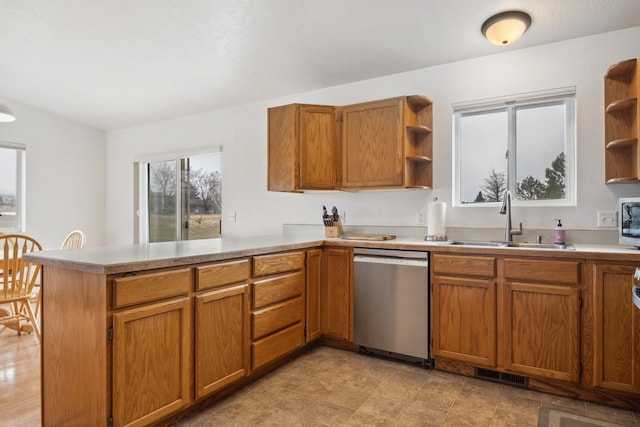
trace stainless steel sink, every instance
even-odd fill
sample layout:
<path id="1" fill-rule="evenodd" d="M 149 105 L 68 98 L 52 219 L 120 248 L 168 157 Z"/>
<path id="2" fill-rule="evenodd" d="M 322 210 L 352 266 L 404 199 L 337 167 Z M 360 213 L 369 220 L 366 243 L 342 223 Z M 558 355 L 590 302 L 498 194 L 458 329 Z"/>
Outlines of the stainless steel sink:
<path id="1" fill-rule="evenodd" d="M 542 243 L 520 242 L 509 242 L 507 246 L 510 247 L 518 247 L 536 249 L 548 249 L 571 250 L 575 250 L 575 247 L 572 245 L 559 245 L 548 243 Z"/>
<path id="2" fill-rule="evenodd" d="M 540 249 L 572 250 L 576 250 L 573 245 L 558 245 L 547 243 L 516 242 L 493 241 L 447 241 L 440 244 L 447 245 L 474 246 L 483 247 L 512 247 L 517 248 Z"/>
<path id="3" fill-rule="evenodd" d="M 507 247 L 509 242 L 495 241 L 446 241 L 441 244 L 450 245 L 472 246 L 491 247 Z"/>

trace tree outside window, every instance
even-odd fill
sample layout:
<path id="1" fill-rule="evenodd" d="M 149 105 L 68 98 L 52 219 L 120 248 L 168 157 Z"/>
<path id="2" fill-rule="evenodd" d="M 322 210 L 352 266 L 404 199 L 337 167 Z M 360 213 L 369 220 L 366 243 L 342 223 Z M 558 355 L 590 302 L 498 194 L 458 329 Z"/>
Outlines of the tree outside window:
<path id="1" fill-rule="evenodd" d="M 558 99 L 550 99 L 546 95 L 543 100 L 529 99 L 525 102 L 495 101 L 469 109 L 454 111 L 456 152 L 454 181 L 455 203 L 459 205 L 478 205 L 501 201 L 505 190 L 510 190 L 515 203 L 539 205 L 573 204 L 575 192 L 575 181 L 572 177 L 575 148 L 575 109 L 573 97 L 564 95 Z"/>

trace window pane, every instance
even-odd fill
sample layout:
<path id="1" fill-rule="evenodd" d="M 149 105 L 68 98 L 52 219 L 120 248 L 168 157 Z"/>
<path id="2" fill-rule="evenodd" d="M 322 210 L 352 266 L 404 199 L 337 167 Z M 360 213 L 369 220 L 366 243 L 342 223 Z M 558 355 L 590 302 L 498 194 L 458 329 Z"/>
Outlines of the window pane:
<path id="1" fill-rule="evenodd" d="M 222 203 L 221 196 L 222 183 L 221 166 L 221 152 L 189 157 L 184 162 L 187 171 L 186 176 L 183 199 L 183 224 L 188 225 L 182 229 L 182 240 L 190 240 L 220 237 L 221 233 L 221 207 Z"/>
<path id="2" fill-rule="evenodd" d="M 558 199 L 564 199 L 566 195 L 565 186 L 565 104 L 561 103 L 547 104 L 516 108 L 516 197 L 520 200 Z"/>
<path id="3" fill-rule="evenodd" d="M 460 199 L 462 203 L 475 203 L 497 201 L 501 200 L 501 196 L 507 186 L 507 163 L 506 154 L 508 141 L 507 110 L 499 110 L 478 114 L 463 114 L 460 118 L 459 126 L 460 148 Z"/>
<path id="4" fill-rule="evenodd" d="M 176 241 L 176 161 L 168 161 L 149 163 L 148 168 L 148 213 L 149 235 L 149 242 Z"/>
<path id="5" fill-rule="evenodd" d="M 19 222 L 18 209 L 19 205 L 18 194 L 18 169 L 19 153 L 16 149 L 0 147 L 0 228 L 9 231 L 19 231 Z"/>

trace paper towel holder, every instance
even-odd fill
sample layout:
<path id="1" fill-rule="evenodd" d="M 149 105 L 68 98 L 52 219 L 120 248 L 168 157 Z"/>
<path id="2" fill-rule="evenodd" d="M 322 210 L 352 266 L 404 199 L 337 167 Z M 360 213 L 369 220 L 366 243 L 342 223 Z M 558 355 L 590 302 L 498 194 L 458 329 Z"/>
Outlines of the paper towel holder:
<path id="1" fill-rule="evenodd" d="M 446 235 L 444 234 L 439 234 L 437 235 L 429 235 L 425 236 L 424 240 L 427 241 L 446 241 L 448 240 Z M 438 197 L 434 197 L 433 200 L 433 202 L 437 202 L 438 201 Z"/>

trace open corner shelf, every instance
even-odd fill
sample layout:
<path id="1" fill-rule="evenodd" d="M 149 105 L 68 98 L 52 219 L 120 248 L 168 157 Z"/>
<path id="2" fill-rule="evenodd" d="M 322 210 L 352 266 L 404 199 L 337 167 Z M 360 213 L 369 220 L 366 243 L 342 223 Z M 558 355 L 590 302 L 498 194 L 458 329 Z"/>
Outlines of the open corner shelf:
<path id="1" fill-rule="evenodd" d="M 638 182 L 640 174 L 640 156 L 638 144 L 640 113 L 637 100 L 639 93 L 640 80 L 637 74 L 637 63 L 639 58 L 632 58 L 612 65 L 608 68 L 604 77 L 604 115 L 605 139 L 604 143 L 605 153 L 605 184 Z"/>

